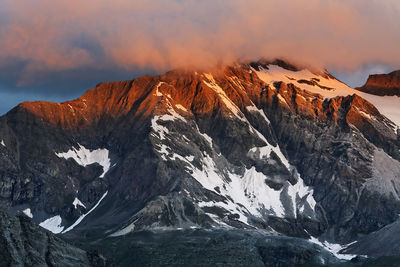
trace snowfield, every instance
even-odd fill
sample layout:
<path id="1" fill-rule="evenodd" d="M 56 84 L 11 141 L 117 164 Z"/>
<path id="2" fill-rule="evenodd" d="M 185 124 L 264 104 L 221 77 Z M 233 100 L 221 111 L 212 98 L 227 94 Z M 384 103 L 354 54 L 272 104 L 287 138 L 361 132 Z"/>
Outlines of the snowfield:
<path id="1" fill-rule="evenodd" d="M 63 231 L 64 227 L 60 225 L 62 224 L 62 218 L 58 215 L 55 216 L 50 218 L 49 218 L 39 224 L 39 226 L 40 226 L 56 234 L 60 233 Z"/>
<path id="2" fill-rule="evenodd" d="M 327 77 L 321 74 L 315 74 L 306 69 L 298 71 L 291 71 L 275 65 L 269 65 L 267 69 L 262 69 L 258 71 L 253 69 L 261 80 L 268 84 L 272 84 L 275 82 L 281 81 L 288 84 L 291 83 L 300 88 L 308 91 L 322 95 L 325 98 L 333 98 L 339 96 L 344 96 L 356 94 L 362 97 L 374 105 L 380 112 L 382 114 L 388 118 L 399 127 L 400 125 L 400 98 L 396 96 L 378 96 L 361 92 L 350 87 L 344 83 L 336 79 Z M 312 81 L 319 85 L 312 85 L 305 83 L 300 83 L 301 80 Z M 331 88 L 327 89 L 324 88 Z"/>
<path id="3" fill-rule="evenodd" d="M 97 163 L 103 167 L 103 172 L 100 176 L 100 178 L 103 178 L 110 168 L 111 163 L 109 156 L 109 151 L 106 149 L 102 149 L 90 150 L 78 143 L 78 149 L 74 147 L 64 153 L 54 153 L 60 158 L 68 159 L 73 158 L 78 164 L 84 167 L 92 164 Z"/>

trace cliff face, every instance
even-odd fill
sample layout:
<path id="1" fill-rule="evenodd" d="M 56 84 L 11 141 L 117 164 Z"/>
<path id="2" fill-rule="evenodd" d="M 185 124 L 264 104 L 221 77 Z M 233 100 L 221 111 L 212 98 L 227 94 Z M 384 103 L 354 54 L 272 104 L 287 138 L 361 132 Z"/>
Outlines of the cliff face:
<path id="1" fill-rule="evenodd" d="M 357 89 L 363 92 L 381 96 L 400 96 L 400 70 L 394 71 L 388 74 L 380 74 L 370 75 L 365 85 L 355 89 Z"/>

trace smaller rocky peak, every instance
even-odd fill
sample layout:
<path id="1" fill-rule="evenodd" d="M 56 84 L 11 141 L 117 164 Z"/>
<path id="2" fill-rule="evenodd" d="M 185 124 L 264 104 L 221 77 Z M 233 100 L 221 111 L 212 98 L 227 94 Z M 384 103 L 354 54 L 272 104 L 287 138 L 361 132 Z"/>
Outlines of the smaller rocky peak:
<path id="1" fill-rule="evenodd" d="M 356 88 L 356 89 L 366 93 L 382 96 L 400 96 L 400 70 L 392 72 L 388 74 L 378 74 L 370 75 L 365 85 L 361 87 Z"/>

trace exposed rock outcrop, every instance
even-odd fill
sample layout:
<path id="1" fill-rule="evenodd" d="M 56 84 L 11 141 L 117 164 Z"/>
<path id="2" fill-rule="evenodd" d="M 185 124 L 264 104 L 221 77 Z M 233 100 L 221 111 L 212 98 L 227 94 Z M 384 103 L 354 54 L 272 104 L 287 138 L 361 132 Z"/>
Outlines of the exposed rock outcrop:
<path id="1" fill-rule="evenodd" d="M 16 217 L 0 209 L 0 261 L 2 266 L 112 266 L 109 262 L 98 253 L 88 253 L 67 243 L 50 232 L 34 224 L 30 219 L 22 215 Z"/>
<path id="2" fill-rule="evenodd" d="M 400 96 L 400 70 L 394 71 L 388 74 L 380 74 L 370 75 L 365 85 L 356 89 L 360 90 L 360 91 L 376 95 L 383 96 L 394 96 L 392 95 Z"/>

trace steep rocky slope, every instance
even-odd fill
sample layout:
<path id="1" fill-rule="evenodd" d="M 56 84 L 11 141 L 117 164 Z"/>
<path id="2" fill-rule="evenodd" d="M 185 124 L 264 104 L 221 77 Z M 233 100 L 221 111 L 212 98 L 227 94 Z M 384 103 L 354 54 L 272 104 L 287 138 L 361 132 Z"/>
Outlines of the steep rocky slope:
<path id="1" fill-rule="evenodd" d="M 88 253 L 78 248 L 72 246 L 67 243 L 53 234 L 39 227 L 32 222 L 25 216 L 21 216 L 15 217 L 0 209 L 0 260 L 1 266 L 112 266 L 102 256 L 96 253 Z"/>
<path id="2" fill-rule="evenodd" d="M 371 94 L 382 96 L 400 96 L 400 70 L 394 71 L 388 74 L 378 74 L 370 75 L 365 85 L 356 89 Z"/>
<path id="3" fill-rule="evenodd" d="M 365 254 L 369 255 L 373 257 L 392 256 L 400 256 L 400 221 L 398 220 L 393 223 L 386 226 L 379 230 L 361 238 L 357 243 L 353 244 L 346 249 L 346 252 L 354 254 Z"/>
<path id="4" fill-rule="evenodd" d="M 79 98 L 65 103 L 31 102 L 23 103 L 0 118 L 0 203 L 14 211 L 24 213 L 43 227 L 70 237 L 90 235 L 91 238 L 118 237 L 137 230 L 191 228 L 221 228 L 260 229 L 296 237 L 345 244 L 395 221 L 400 211 L 400 142 L 397 130 L 396 111 L 388 110 L 379 97 L 358 93 L 325 72 L 312 72 L 280 61 L 270 62 L 261 61 L 222 66 L 207 71 L 177 70 L 158 76 L 146 76 L 124 82 L 102 83 Z"/>

